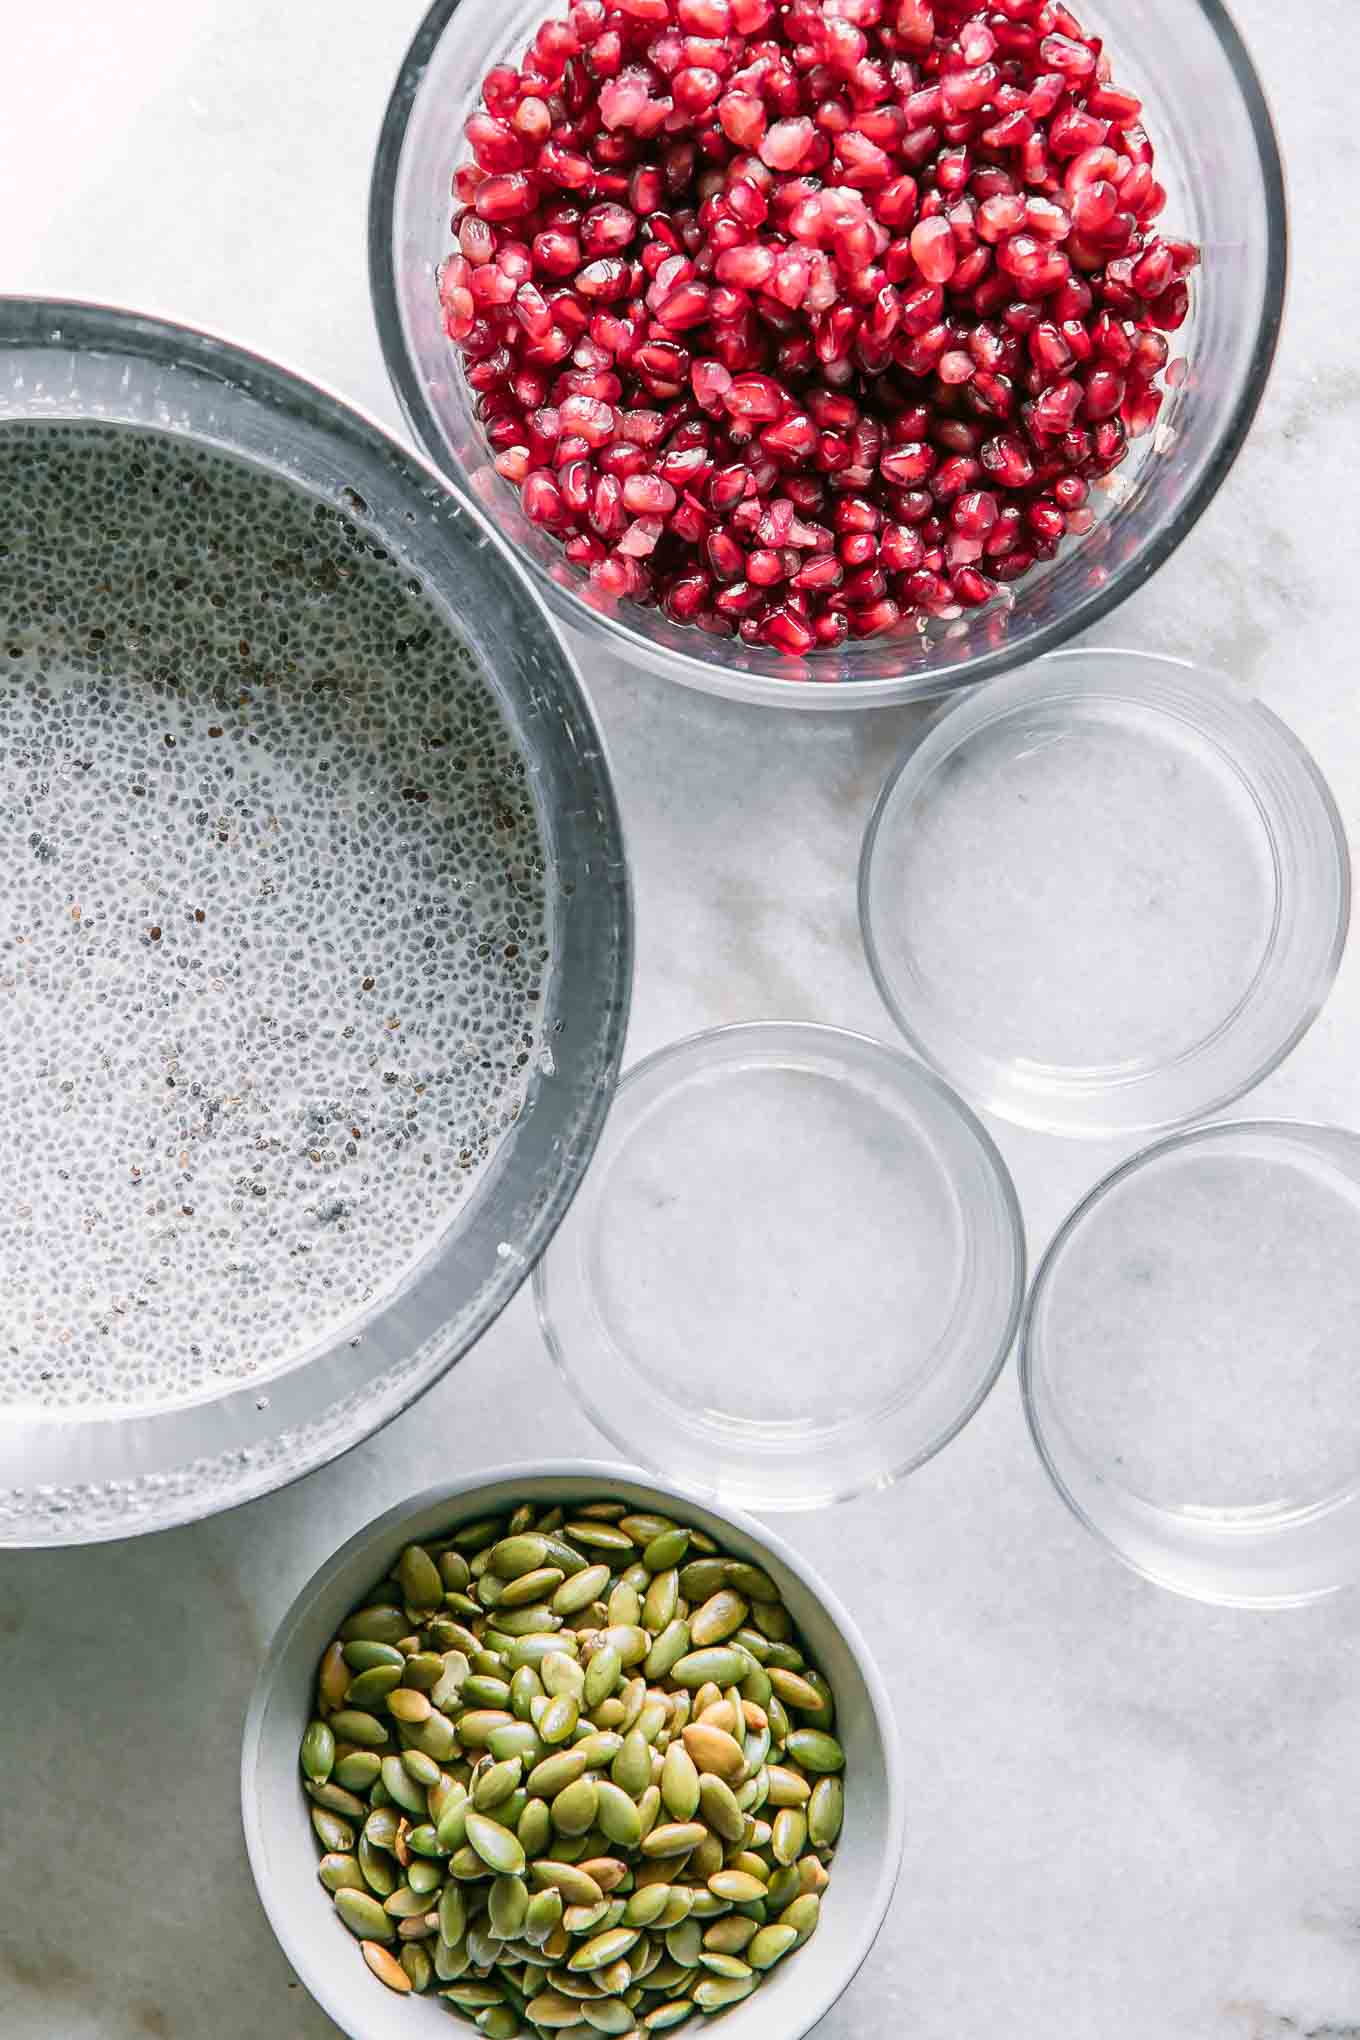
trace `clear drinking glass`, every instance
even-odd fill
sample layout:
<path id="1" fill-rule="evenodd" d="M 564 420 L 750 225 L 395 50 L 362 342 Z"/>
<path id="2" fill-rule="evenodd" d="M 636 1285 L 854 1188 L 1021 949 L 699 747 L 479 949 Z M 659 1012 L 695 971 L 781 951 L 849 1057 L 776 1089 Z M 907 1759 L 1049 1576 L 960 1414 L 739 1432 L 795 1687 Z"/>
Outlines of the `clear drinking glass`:
<path id="1" fill-rule="evenodd" d="M 1093 531 L 1009 590 L 1005 602 L 961 615 L 931 635 L 859 641 L 800 660 L 674 625 L 657 610 L 626 606 L 606 616 L 584 599 L 585 584 L 548 537 L 522 517 L 515 489 L 495 474 L 437 304 L 434 272 L 450 248 L 450 172 L 466 153 L 461 131 L 489 67 L 519 55 L 544 15 L 561 10 L 540 0 L 435 0 L 408 52 L 391 98 L 377 151 L 370 203 L 370 279 L 387 366 L 412 430 L 435 464 L 469 488 L 517 551 L 556 614 L 629 662 L 681 683 L 755 702 L 810 708 L 865 707 L 945 693 L 1050 652 L 1100 619 L 1150 577 L 1194 526 L 1231 467 L 1260 403 L 1281 324 L 1286 268 L 1286 206 L 1278 148 L 1260 83 L 1240 36 L 1219 0 L 1142 0 L 1136 9 L 1096 0 L 1080 8 L 1086 26 L 1105 35 L 1119 79 L 1144 99 L 1160 179 L 1168 189 L 1167 229 L 1199 242 L 1205 259 L 1193 283 L 1193 316 L 1172 340 L 1179 367 L 1158 428 L 1116 473 Z"/>

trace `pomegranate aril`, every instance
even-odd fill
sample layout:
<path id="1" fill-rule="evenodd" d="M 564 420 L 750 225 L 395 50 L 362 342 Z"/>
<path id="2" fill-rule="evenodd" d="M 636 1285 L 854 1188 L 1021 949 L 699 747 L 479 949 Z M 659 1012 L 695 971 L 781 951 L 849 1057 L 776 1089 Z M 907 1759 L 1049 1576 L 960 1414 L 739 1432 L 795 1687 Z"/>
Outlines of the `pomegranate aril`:
<path id="1" fill-rule="evenodd" d="M 562 494 L 552 479 L 540 471 L 528 475 L 521 492 L 521 501 L 525 514 L 532 522 L 550 527 L 564 522 L 568 512 Z"/>

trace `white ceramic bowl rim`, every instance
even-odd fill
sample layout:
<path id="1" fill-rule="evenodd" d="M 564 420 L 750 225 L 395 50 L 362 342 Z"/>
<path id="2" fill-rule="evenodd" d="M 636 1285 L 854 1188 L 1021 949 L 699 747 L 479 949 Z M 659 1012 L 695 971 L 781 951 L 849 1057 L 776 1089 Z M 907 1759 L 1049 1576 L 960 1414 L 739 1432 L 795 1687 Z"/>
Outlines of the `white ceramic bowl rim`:
<path id="1" fill-rule="evenodd" d="M 863 1679 L 878 1735 L 884 1767 L 887 1844 L 873 1889 L 830 1981 L 808 1995 L 789 2040 L 809 2031 L 837 2001 L 867 1958 L 889 1908 L 898 1877 L 906 1827 L 901 1764 L 894 1710 L 886 1686 L 857 1623 L 830 1588 L 779 1535 L 743 1511 L 723 1506 L 684 1484 L 621 1463 L 587 1460 L 504 1464 L 432 1486 L 401 1501 L 361 1527 L 309 1577 L 277 1627 L 256 1681 L 246 1714 L 241 1759 L 241 1807 L 246 1846 L 257 1891 L 287 1960 L 315 2000 L 348 2033 L 354 2013 L 354 1994 L 342 1987 L 352 1974 L 345 1966 L 318 1962 L 307 1936 L 294 1928 L 294 1907 L 278 1892 L 269 1866 L 255 1781 L 261 1755 L 265 1710 L 275 1679 L 296 1634 L 337 1573 L 426 1509 L 455 1505 L 500 1484 L 517 1484 L 527 1490 L 544 1481 L 568 1481 L 582 1489 L 634 1488 L 671 1497 L 701 1515 L 717 1519 L 767 1551 L 815 1598 L 840 1634 Z"/>

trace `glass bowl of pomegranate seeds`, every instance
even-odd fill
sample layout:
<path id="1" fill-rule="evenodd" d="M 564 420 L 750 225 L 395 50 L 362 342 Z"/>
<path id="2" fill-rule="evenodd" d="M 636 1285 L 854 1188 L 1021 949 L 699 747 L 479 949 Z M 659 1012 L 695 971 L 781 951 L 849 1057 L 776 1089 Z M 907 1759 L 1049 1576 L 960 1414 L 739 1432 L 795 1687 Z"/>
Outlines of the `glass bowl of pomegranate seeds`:
<path id="1" fill-rule="evenodd" d="M 949 691 L 1053 649 L 1143 583 L 1190 530 L 1231 466 L 1261 397 L 1281 320 L 1286 234 L 1282 176 L 1270 119 L 1250 60 L 1218 0 L 1143 0 L 1137 9 L 1049 0 L 436 0 L 402 68 L 380 142 L 371 197 L 370 254 L 375 307 L 388 365 L 414 433 L 445 473 L 470 488 L 519 549 L 556 614 L 630 662 L 709 691 L 796 706 L 868 705 Z"/>

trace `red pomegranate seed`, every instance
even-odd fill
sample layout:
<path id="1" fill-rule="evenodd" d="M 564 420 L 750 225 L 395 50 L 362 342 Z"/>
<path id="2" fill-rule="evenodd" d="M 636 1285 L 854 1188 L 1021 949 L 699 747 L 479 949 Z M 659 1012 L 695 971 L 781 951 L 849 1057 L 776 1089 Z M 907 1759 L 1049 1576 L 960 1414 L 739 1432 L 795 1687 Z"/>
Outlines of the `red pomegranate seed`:
<path id="1" fill-rule="evenodd" d="M 940 284 L 947 282 L 957 268 L 957 253 L 953 234 L 947 221 L 938 216 L 921 222 L 913 229 L 910 239 L 912 257 L 920 273 L 929 283 Z"/>

